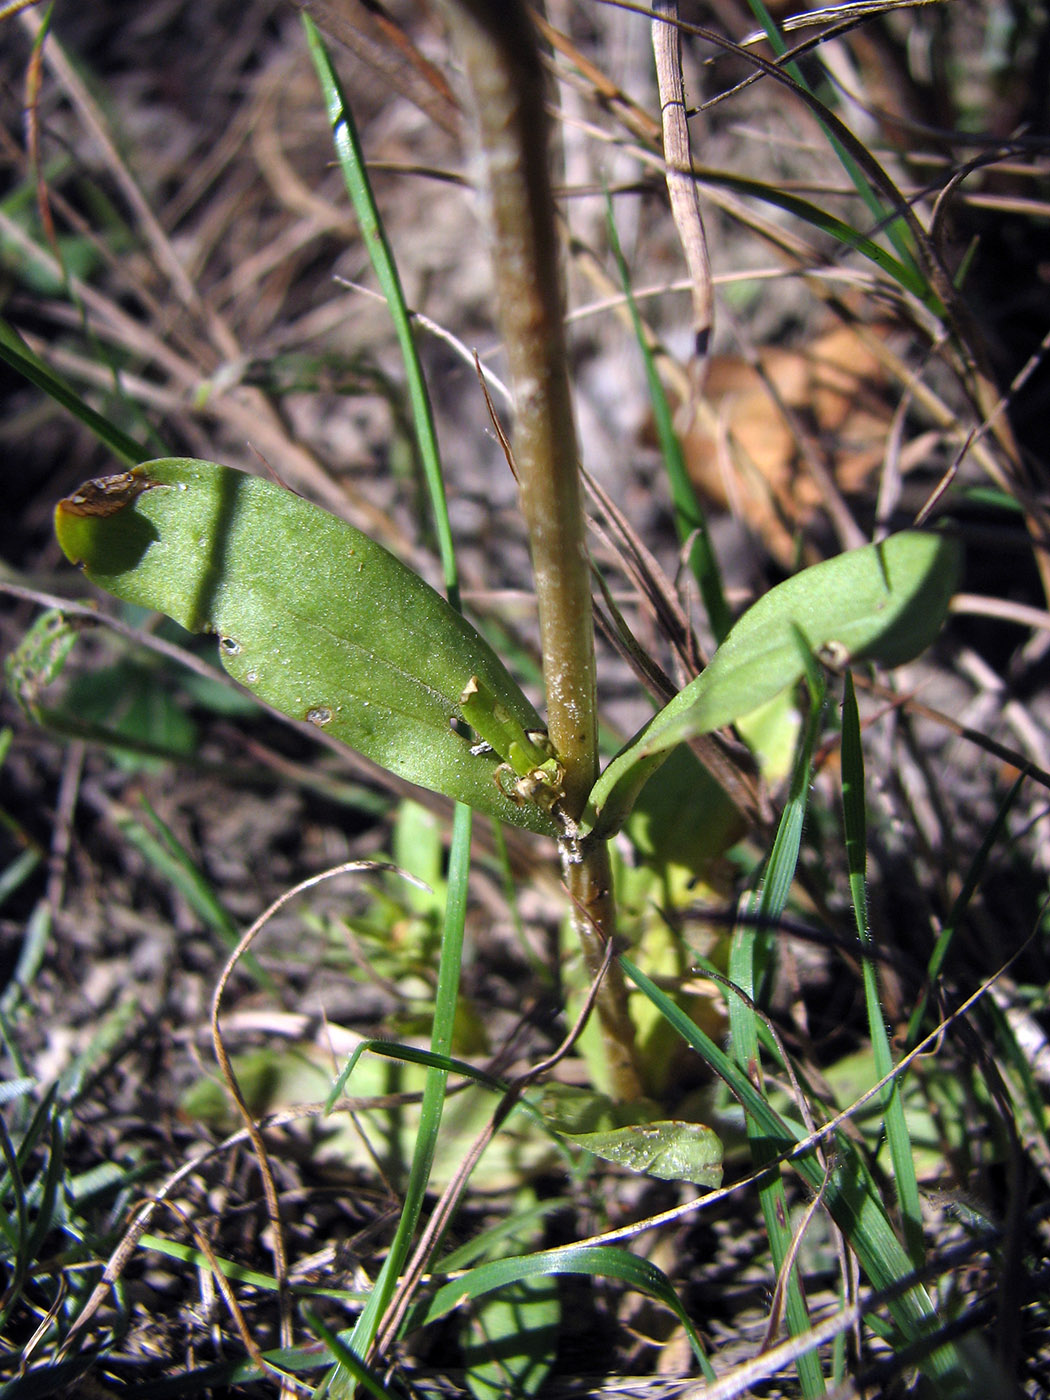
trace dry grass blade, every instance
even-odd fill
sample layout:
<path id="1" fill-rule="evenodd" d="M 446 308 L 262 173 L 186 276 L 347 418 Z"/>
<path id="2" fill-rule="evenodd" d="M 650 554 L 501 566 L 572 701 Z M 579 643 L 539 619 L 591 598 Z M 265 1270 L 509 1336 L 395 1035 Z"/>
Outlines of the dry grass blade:
<path id="1" fill-rule="evenodd" d="M 678 230 L 691 280 L 694 343 L 692 369 L 695 393 L 700 393 L 713 330 L 714 308 L 711 268 L 703 219 L 693 176 L 682 67 L 681 38 L 675 22 L 678 18 L 678 0 L 656 0 L 652 35 L 662 118 L 664 155 L 667 167 L 666 180 L 673 216 Z"/>
<path id="2" fill-rule="evenodd" d="M 700 673 L 706 661 L 676 591 L 655 557 L 632 527 L 626 516 L 591 473 L 585 473 L 585 482 L 588 491 L 606 518 L 613 537 L 610 541 L 619 566 L 637 591 L 640 598 L 651 611 L 662 638 L 673 651 L 679 670 L 679 688 Z M 663 697 L 665 703 L 671 698 L 669 694 Z"/>
<path id="3" fill-rule="evenodd" d="M 324 31 L 349 48 L 368 66 L 383 76 L 393 89 L 420 107 L 433 122 L 452 135 L 459 135 L 460 115 L 457 102 L 442 73 L 427 60 L 399 23 L 387 11 L 383 5 L 356 0 L 294 0 L 297 5 L 312 16 Z"/>
<path id="4" fill-rule="evenodd" d="M 609 543 L 621 569 L 637 591 L 640 601 L 652 612 L 659 635 L 672 650 L 679 672 L 679 689 L 703 669 L 704 659 L 674 587 L 621 510 L 592 476 L 585 472 L 586 489 L 599 506 L 613 532 Z M 706 735 L 690 741 L 690 748 L 719 785 L 725 790 L 750 828 L 760 828 L 771 820 L 771 805 L 748 751 L 736 739 L 726 735 Z M 617 610 L 610 618 L 603 623 L 606 635 L 658 700 L 667 703 L 677 691 L 627 630 Z M 608 607 L 612 607 L 611 597 L 602 585 Z"/>

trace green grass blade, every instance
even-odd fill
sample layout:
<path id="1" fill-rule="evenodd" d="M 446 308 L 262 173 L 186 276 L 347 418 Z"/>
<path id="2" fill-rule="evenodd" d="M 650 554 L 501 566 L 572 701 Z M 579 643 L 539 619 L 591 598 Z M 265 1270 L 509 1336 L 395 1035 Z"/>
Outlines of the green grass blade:
<path id="1" fill-rule="evenodd" d="M 787 62 L 783 69 L 811 99 L 810 104 L 844 170 L 871 214 L 878 224 L 885 226 L 887 234 L 900 255 L 904 265 L 917 277 L 922 276 L 915 263 L 906 223 L 893 208 L 887 209 L 857 159 L 844 144 L 830 123 L 822 118 L 819 100 L 812 92 L 799 65 L 795 62 Z M 773 18 L 762 0 L 748 0 L 749 7 L 766 34 L 771 46 L 778 58 L 786 53 L 787 46 Z"/>
<path id="2" fill-rule="evenodd" d="M 693 1324 L 665 1274 L 648 1260 L 615 1246 L 590 1245 L 569 1247 L 492 1261 L 478 1266 L 440 1288 L 415 1323 L 429 1323 L 446 1315 L 467 1299 L 473 1299 L 521 1280 L 547 1275 L 574 1274 L 616 1278 L 664 1303 L 681 1322 L 697 1360 L 707 1378 L 713 1381 L 714 1375 Z"/>
<path id="3" fill-rule="evenodd" d="M 186 901 L 195 914 L 232 949 L 240 942 L 241 930 L 219 901 L 209 881 L 171 829 L 162 820 L 144 799 L 143 806 L 151 822 L 153 830 L 126 809 L 114 807 L 113 814 L 118 828 L 123 836 Z M 249 952 L 240 963 L 256 980 L 260 986 L 272 991 L 276 988 L 273 978 L 263 969 L 254 955 Z"/>
<path id="4" fill-rule="evenodd" d="M 555 1361 L 563 1316 L 560 1283 L 555 1275 L 537 1275 L 487 1293 L 459 1316 L 458 1337 L 466 1387 L 475 1400 L 528 1400 L 542 1393 Z M 487 1255 L 490 1260 L 525 1256 L 542 1242 L 542 1216 L 537 1216 L 535 1189 L 530 1185 L 519 1185 L 513 1196 L 510 1230 L 498 1238 L 490 1234 Z"/>
<path id="5" fill-rule="evenodd" d="M 277 1279 L 273 1274 L 250 1268 L 213 1252 L 209 1256 L 193 1245 L 186 1245 L 146 1231 L 138 1240 L 138 1248 L 156 1252 L 168 1258 L 202 1269 L 217 1267 L 224 1277 L 270 1293 L 278 1290 Z M 331 1288 L 312 1282 L 307 1284 L 291 1284 L 291 1293 L 362 1304 L 366 1297 L 360 1290 Z"/>
<path id="6" fill-rule="evenodd" d="M 375 1337 L 393 1293 L 414 1236 L 435 1152 L 448 1074 L 442 1069 L 430 1068 L 424 1088 L 418 1133 L 403 1208 L 393 1243 L 367 1303 L 352 1332 L 349 1345 L 357 1358 L 366 1355 Z M 458 803 L 455 809 L 449 861 L 448 891 L 430 1051 L 437 1056 L 450 1055 L 462 958 L 469 866 L 472 817 L 471 810 Z M 346 1388 L 352 1377 L 339 1367 L 332 1384 Z"/>
<path id="7" fill-rule="evenodd" d="M 40 863 L 43 857 L 38 849 L 30 847 L 21 851 L 0 874 L 0 907 L 29 877 Z"/>
<path id="8" fill-rule="evenodd" d="M 42 1175 L 37 1177 L 27 1195 L 35 1208 L 36 1214 L 25 1242 L 25 1253 L 27 1262 L 35 1261 L 40 1257 L 45 1239 L 61 1222 L 64 1216 L 64 1203 L 61 1193 L 65 1177 L 65 1156 L 68 1116 L 56 1104 L 50 1115 L 46 1165 Z"/>
<path id="9" fill-rule="evenodd" d="M 363 1364 L 349 1345 L 337 1334 L 327 1327 L 311 1309 L 303 1308 L 303 1314 L 307 1325 L 325 1344 L 344 1372 L 351 1376 L 356 1383 L 364 1387 L 377 1400 L 397 1400 L 401 1392 L 389 1390 L 367 1366 Z"/>
<path id="10" fill-rule="evenodd" d="M 85 402 L 81 396 L 58 376 L 24 344 L 17 332 L 4 318 L 0 317 L 0 358 L 24 378 L 39 388 L 92 432 L 120 459 L 129 467 L 153 455 Z"/>
<path id="11" fill-rule="evenodd" d="M 27 989 L 33 984 L 46 955 L 53 924 L 52 910 L 46 899 L 41 899 L 34 907 L 26 923 L 24 937 L 15 968 L 0 998 L 0 1021 L 12 1016 Z M 13 1048 L 8 1040 L 8 1052 L 14 1054 Z"/>
<path id="12" fill-rule="evenodd" d="M 954 1343 L 935 1344 L 939 1321 L 926 1289 L 915 1281 L 911 1264 L 890 1223 L 862 1161 L 848 1137 L 840 1134 L 834 1139 L 835 1165 L 827 1178 L 811 1147 L 790 1159 L 809 1190 L 823 1191 L 823 1202 L 875 1289 L 888 1294 L 887 1307 L 904 1340 L 930 1346 L 920 1365 L 942 1395 L 960 1399 L 970 1396 L 970 1369 L 960 1349 Z M 684 1013 L 660 988 L 625 957 L 618 959 L 625 973 L 724 1082 L 769 1139 L 774 1152 L 786 1153 L 806 1136 L 800 1124 L 792 1124 L 773 1109 L 731 1058 Z"/>
<path id="13" fill-rule="evenodd" d="M 944 310 L 941 301 L 931 289 L 928 280 L 909 263 L 901 261 L 866 234 L 812 202 L 790 192 L 762 182 L 721 171 L 697 166 L 696 175 L 701 182 L 722 187 L 781 209 L 829 236 L 841 245 L 858 253 L 886 273 L 900 286 L 911 293 L 935 314 L 942 315 Z"/>
<path id="14" fill-rule="evenodd" d="M 866 884 L 866 829 L 864 764 L 858 708 L 851 674 L 847 670 L 843 705 L 841 759 L 843 816 L 850 888 L 857 930 L 862 950 L 862 971 L 867 1017 L 876 1074 L 881 1079 L 891 1073 L 894 1063 L 881 1005 L 877 964 L 872 954 L 874 946 L 867 913 Z M 915 1270 L 922 1268 L 925 1257 L 920 1197 L 899 1079 L 894 1077 L 882 1091 L 884 1123 L 892 1163 L 907 1250 Z"/>
<path id="15" fill-rule="evenodd" d="M 445 1075 L 458 1074 L 496 1093 L 504 1093 L 508 1087 L 506 1083 L 457 1058 L 397 1042 L 373 1039 L 361 1042 L 354 1050 L 346 1066 L 340 1074 L 326 1100 L 325 1112 L 331 1112 L 342 1093 L 358 1061 L 367 1051 L 406 1063 L 412 1063 L 441 1070 Z"/>
<path id="16" fill-rule="evenodd" d="M 1007 818 L 1023 787 L 1026 775 L 1021 772 L 1004 798 L 994 820 L 969 866 L 958 894 L 938 936 L 927 966 L 926 988 L 916 1005 L 909 1020 L 905 1045 L 909 1049 L 918 1041 L 929 998 L 929 991 L 938 977 L 950 950 L 955 933 L 987 867 L 992 849 L 1006 830 Z"/>
<path id="17" fill-rule="evenodd" d="M 795 874 L 810 783 L 812 757 L 823 713 L 824 683 L 819 671 L 811 667 L 811 711 L 799 741 L 788 800 L 781 818 L 759 894 L 752 908 L 755 918 L 735 928 L 728 967 L 730 981 L 754 1001 L 760 970 L 768 965 L 773 925 L 783 912 Z M 792 1233 L 782 1175 L 775 1170 L 761 1180 L 758 1189 L 775 1272 L 779 1280 L 792 1248 Z M 735 1061 L 753 1082 L 758 1078 L 760 1018 L 749 1002 L 729 993 L 728 1006 L 732 1049 Z M 811 1326 L 808 1310 L 796 1271 L 786 1283 L 785 1310 L 791 1335 L 802 1336 Z M 798 1374 L 804 1396 L 822 1395 L 826 1388 L 818 1354 L 807 1350 L 798 1359 Z M 764 1168 L 779 1154 L 758 1123 L 748 1117 L 747 1130 L 754 1168 Z"/>
<path id="18" fill-rule="evenodd" d="M 13 1215 L 9 1213 L 4 1223 L 6 1280 L 3 1305 L 0 1309 L 0 1326 L 4 1325 L 8 1317 L 20 1300 L 29 1264 L 25 1243 L 29 1235 L 29 1219 L 22 1173 L 15 1145 L 8 1132 L 2 1116 L 0 1116 L 0 1156 L 4 1164 L 1 1200 L 11 1200 Z"/>
<path id="19" fill-rule="evenodd" d="M 513 1239 L 523 1229 L 529 1230 L 537 1227 L 559 1211 L 571 1206 L 571 1196 L 550 1197 L 521 1208 L 516 1204 L 513 1214 L 486 1228 L 435 1261 L 432 1272 L 446 1274 L 460 1271 L 473 1265 L 477 1260 L 495 1257 L 504 1257 L 506 1240 Z"/>
<path id="20" fill-rule="evenodd" d="M 633 294 L 629 270 L 618 236 L 610 197 L 606 192 L 606 224 L 611 250 L 619 272 L 637 341 L 642 354 L 655 424 L 670 488 L 676 529 L 681 544 L 694 537 L 689 556 L 689 565 L 696 579 L 716 643 L 721 643 L 729 632 L 732 622 L 704 511 L 688 474 L 681 442 L 674 426 L 671 408 L 652 353 Z"/>
<path id="21" fill-rule="evenodd" d="M 1028 1142 L 1038 1136 L 1042 1145 L 1044 1161 L 1050 1154 L 1050 1112 L 1045 1091 L 1035 1076 L 1029 1057 L 1020 1044 L 1008 1017 L 992 996 L 985 996 L 980 1003 L 979 1012 L 989 1039 L 996 1045 L 996 1062 L 1014 1097 L 1017 1113 L 1016 1131 L 1022 1140 Z"/>
<path id="22" fill-rule="evenodd" d="M 450 602 L 458 608 L 458 576 L 437 440 L 429 397 L 398 272 L 367 175 L 367 169 L 350 108 L 319 31 L 305 12 L 302 17 L 310 52 L 319 79 L 340 167 L 378 280 L 386 300 L 397 335 L 405 369 L 418 446 L 433 509 L 446 590 Z"/>

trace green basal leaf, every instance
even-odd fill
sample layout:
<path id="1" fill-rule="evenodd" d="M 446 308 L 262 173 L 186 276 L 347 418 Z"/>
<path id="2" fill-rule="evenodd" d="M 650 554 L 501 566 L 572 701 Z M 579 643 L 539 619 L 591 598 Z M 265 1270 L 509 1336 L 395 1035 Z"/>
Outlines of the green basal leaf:
<path id="1" fill-rule="evenodd" d="M 534 1105 L 551 1128 L 570 1143 L 625 1168 L 667 1180 L 686 1181 L 713 1188 L 721 1184 L 723 1147 L 715 1131 L 697 1122 L 655 1119 L 659 1107 L 647 1099 L 624 1105 L 596 1091 L 555 1083 L 546 1085 Z"/>
<path id="2" fill-rule="evenodd" d="M 62 550 L 98 585 L 126 601 L 166 613 L 191 631 L 217 633 L 222 667 L 260 699 L 292 717 L 324 729 L 393 773 L 518 826 L 555 836 L 560 828 L 543 804 L 507 796 L 497 782 L 501 756 L 484 750 L 452 726 L 464 719 L 460 698 L 472 677 L 525 732 L 542 732 L 539 716 L 486 642 L 444 599 L 390 553 L 350 525 L 271 482 L 211 462 L 174 458 L 148 462 L 118 475 L 90 482 L 56 507 L 56 530 Z"/>
<path id="3" fill-rule="evenodd" d="M 943 622 L 959 571 L 961 552 L 957 541 L 942 535 L 909 530 L 844 554 L 800 572 L 763 596 L 738 620 L 704 672 L 658 713 L 610 763 L 592 789 L 581 831 L 608 836 L 622 824 L 645 777 L 676 744 L 740 720 L 802 678 L 813 655 L 838 666 L 869 659 L 887 667 L 902 664 L 919 654 L 934 638 Z"/>
<path id="4" fill-rule="evenodd" d="M 568 1140 L 600 1157 L 633 1171 L 668 1180 L 685 1181 L 712 1188 L 720 1186 L 722 1178 L 722 1142 L 714 1131 L 702 1124 L 680 1120 L 665 1120 L 631 1125 L 603 1132 L 577 1134 Z"/>

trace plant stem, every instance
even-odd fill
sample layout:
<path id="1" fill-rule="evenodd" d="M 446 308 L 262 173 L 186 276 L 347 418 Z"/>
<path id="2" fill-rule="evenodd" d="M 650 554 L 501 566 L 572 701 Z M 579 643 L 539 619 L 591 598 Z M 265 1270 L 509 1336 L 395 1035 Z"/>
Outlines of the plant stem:
<path id="1" fill-rule="evenodd" d="M 567 364 L 554 207 L 548 171 L 548 131 L 543 74 L 533 24 L 520 0 L 441 0 L 474 103 L 491 233 L 500 322 L 515 399 L 514 455 L 535 576 L 550 738 L 565 770 L 563 809 L 570 825 L 579 817 L 598 772 L 595 654 L 584 510 Z M 602 842 L 578 844 L 568 834 L 562 842 L 563 867 L 573 906 L 573 919 L 591 973 L 598 974 L 605 942 L 615 934 L 615 916 L 608 853 Z M 640 1097 L 641 1089 L 624 983 L 614 964 L 597 1000 L 614 1092 L 624 1100 Z"/>

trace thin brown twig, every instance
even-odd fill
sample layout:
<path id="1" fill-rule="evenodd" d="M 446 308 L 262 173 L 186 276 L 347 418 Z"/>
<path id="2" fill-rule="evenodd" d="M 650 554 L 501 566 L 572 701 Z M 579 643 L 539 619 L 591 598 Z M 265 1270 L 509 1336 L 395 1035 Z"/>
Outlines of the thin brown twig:
<path id="1" fill-rule="evenodd" d="M 1050 611 L 1017 602 L 1010 599 L 965 593 L 953 595 L 949 606 L 951 612 L 958 614 L 990 617 L 1014 623 L 1016 626 L 1050 632 Z"/>
<path id="2" fill-rule="evenodd" d="M 257 1159 L 271 1225 L 272 1249 L 280 1313 L 282 1346 L 292 1345 L 291 1301 L 288 1292 L 288 1266 L 284 1232 L 279 1200 L 268 1152 L 262 1132 L 243 1095 L 222 1037 L 220 1022 L 221 1001 L 227 985 L 237 964 L 266 925 L 281 908 L 299 894 L 324 881 L 343 874 L 396 869 L 389 864 L 352 860 L 305 879 L 281 894 L 246 930 L 225 964 L 213 994 L 211 1013 L 212 1038 L 217 1061 L 225 1083 L 243 1119 Z M 401 871 L 413 884 L 419 881 Z"/>
<path id="3" fill-rule="evenodd" d="M 792 1275 L 796 1268 L 796 1262 L 806 1232 L 821 1206 L 831 1181 L 832 1167 L 826 1163 L 824 1178 L 818 1191 L 808 1203 L 803 1217 L 794 1231 L 774 1288 L 766 1330 L 761 1350 L 767 1352 L 779 1331 L 784 1318 Z M 796 1285 L 804 1295 L 804 1285 L 802 1275 L 796 1272 Z"/>
<path id="4" fill-rule="evenodd" d="M 69 857 L 72 846 L 72 827 L 83 768 L 86 747 L 83 741 L 74 741 L 68 748 L 63 765 L 48 863 L 46 898 L 53 919 L 58 914 L 63 902 Z"/>

